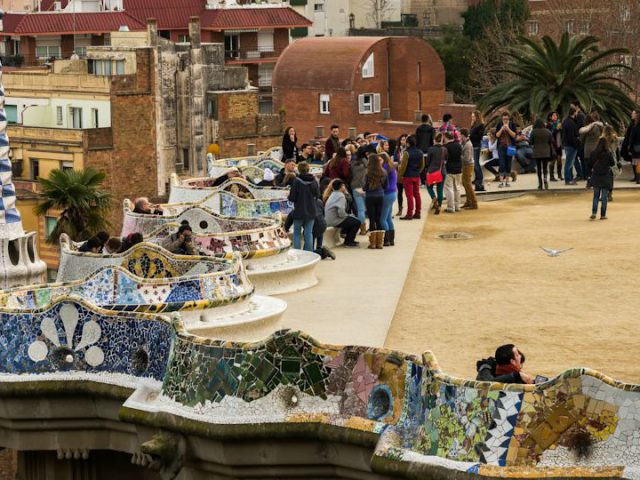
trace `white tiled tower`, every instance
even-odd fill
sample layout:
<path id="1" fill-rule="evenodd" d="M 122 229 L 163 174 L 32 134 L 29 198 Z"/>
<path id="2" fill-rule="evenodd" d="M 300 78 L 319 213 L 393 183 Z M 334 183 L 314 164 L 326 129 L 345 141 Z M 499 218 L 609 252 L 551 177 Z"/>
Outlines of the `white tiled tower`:
<path id="1" fill-rule="evenodd" d="M 12 169 L 9 157 L 9 140 L 7 134 L 7 124 L 4 89 L 2 83 L 2 67 L 0 63 L 0 179 L 1 183 L 0 200 L 0 288 L 44 282 L 46 278 L 46 264 L 38 256 L 35 232 L 25 233 L 22 224 L 20 214 L 16 207 L 16 191 L 12 179 Z"/>

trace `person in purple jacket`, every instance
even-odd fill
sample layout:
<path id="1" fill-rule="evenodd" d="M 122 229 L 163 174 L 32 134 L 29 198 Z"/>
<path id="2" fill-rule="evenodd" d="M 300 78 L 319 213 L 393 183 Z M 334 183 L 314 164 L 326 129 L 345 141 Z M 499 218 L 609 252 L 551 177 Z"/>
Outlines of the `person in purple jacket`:
<path id="1" fill-rule="evenodd" d="M 383 203 L 381 219 L 381 223 L 385 233 L 383 246 L 395 246 L 395 229 L 393 221 L 393 206 L 397 197 L 397 169 L 396 165 L 392 160 L 389 155 L 383 152 L 379 155 L 383 163 L 383 168 L 387 174 L 388 179 L 387 186 L 384 191 Z"/>

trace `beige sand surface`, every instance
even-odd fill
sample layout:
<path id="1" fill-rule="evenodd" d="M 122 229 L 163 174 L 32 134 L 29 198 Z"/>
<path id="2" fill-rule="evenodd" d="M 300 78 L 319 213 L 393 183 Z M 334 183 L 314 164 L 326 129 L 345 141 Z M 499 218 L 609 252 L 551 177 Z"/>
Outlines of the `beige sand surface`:
<path id="1" fill-rule="evenodd" d="M 453 214 L 429 215 L 385 343 L 386 347 L 417 353 L 431 349 L 446 372 L 467 377 L 475 375 L 475 360 L 494 353 L 496 345 L 515 342 L 526 355 L 526 372 L 554 375 L 570 367 L 587 366 L 624 381 L 640 384 L 640 191 L 617 191 L 608 211 L 609 221 L 589 221 L 591 193 L 531 195 L 505 200 L 480 203 L 480 210 Z M 446 241 L 435 238 L 438 233 L 462 230 L 475 236 L 470 240 Z M 574 249 L 555 258 L 548 257 L 538 246 Z"/>

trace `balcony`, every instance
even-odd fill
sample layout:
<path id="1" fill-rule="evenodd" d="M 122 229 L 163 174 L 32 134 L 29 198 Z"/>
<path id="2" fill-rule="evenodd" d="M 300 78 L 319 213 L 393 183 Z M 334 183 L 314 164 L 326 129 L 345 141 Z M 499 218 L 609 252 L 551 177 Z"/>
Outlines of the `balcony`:
<path id="1" fill-rule="evenodd" d="M 257 63 L 274 62 L 282 52 L 282 50 L 277 50 L 273 47 L 256 47 L 258 48 L 249 49 L 225 50 L 225 58 L 228 63 Z"/>

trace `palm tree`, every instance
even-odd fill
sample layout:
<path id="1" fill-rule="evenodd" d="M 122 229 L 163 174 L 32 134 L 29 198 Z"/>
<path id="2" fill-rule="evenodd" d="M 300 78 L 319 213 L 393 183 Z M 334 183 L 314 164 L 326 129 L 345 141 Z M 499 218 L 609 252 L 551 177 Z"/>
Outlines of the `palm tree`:
<path id="1" fill-rule="evenodd" d="M 44 215 L 50 210 L 61 210 L 57 223 L 47 239 L 48 243 L 57 243 L 61 234 L 66 232 L 73 241 L 81 241 L 102 230 L 107 230 L 109 223 L 105 218 L 111 207 L 111 194 L 101 191 L 101 186 L 107 175 L 90 168 L 83 170 L 53 170 L 47 179 L 38 178 L 43 190 L 40 194 L 41 202 L 35 207 L 34 212 L 38 215 Z"/>
<path id="2" fill-rule="evenodd" d="M 543 36 L 541 43 L 525 37 L 520 37 L 521 44 L 507 51 L 507 63 L 500 71 L 504 73 L 507 80 L 490 90 L 479 102 L 479 106 L 486 111 L 494 111 L 505 107 L 511 110 L 521 112 L 530 119 L 543 116 L 552 111 L 567 112 L 572 101 L 578 100 L 586 111 L 594 109 L 599 111 L 601 118 L 619 129 L 635 106 L 624 90 L 632 90 L 620 77 L 620 73 L 629 67 L 613 59 L 628 52 L 623 48 L 613 48 L 602 51 L 598 50 L 598 41 L 594 36 L 578 37 L 571 37 L 565 32 L 558 45 L 550 36 Z"/>

